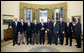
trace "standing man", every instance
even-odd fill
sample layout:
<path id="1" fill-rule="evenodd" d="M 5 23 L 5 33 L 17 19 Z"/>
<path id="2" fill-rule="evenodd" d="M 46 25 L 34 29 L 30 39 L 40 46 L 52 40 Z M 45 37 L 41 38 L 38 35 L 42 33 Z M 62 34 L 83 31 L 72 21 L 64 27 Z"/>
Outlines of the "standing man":
<path id="1" fill-rule="evenodd" d="M 56 18 L 54 18 L 53 28 L 54 38 L 54 42 L 57 46 L 58 42 L 58 38 L 59 28 L 59 24 L 56 20 Z"/>
<path id="2" fill-rule="evenodd" d="M 34 39 L 36 36 L 36 44 L 38 44 L 38 24 L 36 19 L 35 19 L 33 24 L 32 24 L 33 36 L 33 45 L 34 43 Z"/>
<path id="3" fill-rule="evenodd" d="M 27 20 L 29 21 L 25 24 L 25 28 L 26 32 L 25 30 L 26 36 L 27 40 L 26 38 L 27 42 L 27 46 L 29 43 L 29 41 L 31 45 L 32 43 L 32 39 L 31 41 L 32 35 L 31 37 L 32 33 L 32 22 L 31 24 L 30 19 Z"/>
<path id="4" fill-rule="evenodd" d="M 22 18 L 21 17 L 21 22 L 19 24 L 20 28 L 19 26 L 19 39 L 18 43 L 19 42 L 18 44 L 19 46 L 22 40 L 22 44 L 26 44 L 24 42 L 24 37 L 25 27 L 25 23 L 24 23 Z"/>
<path id="5" fill-rule="evenodd" d="M 76 22 L 75 29 L 76 38 L 77 44 L 77 48 L 81 48 L 81 24 L 79 22 L 78 18 L 76 18 Z"/>
<path id="6" fill-rule="evenodd" d="M 17 42 L 19 41 L 17 41 L 18 37 L 19 25 L 19 21 L 18 23 L 17 18 L 14 19 L 16 20 L 12 23 L 13 35 L 13 47 L 15 44 L 19 44 Z"/>
<path id="7" fill-rule="evenodd" d="M 43 24 L 43 19 L 41 19 L 41 23 L 39 24 L 40 36 L 40 45 L 42 42 L 42 38 L 43 40 L 43 45 L 45 42 L 45 29 L 46 27 L 44 23 Z"/>
<path id="8" fill-rule="evenodd" d="M 65 25 L 65 29 L 66 33 L 65 31 L 66 35 L 66 44 L 64 45 L 68 45 L 68 38 L 70 38 L 70 46 L 72 46 L 72 34 L 73 24 L 71 23 L 69 18 L 67 18 L 67 21 Z"/>
<path id="9" fill-rule="evenodd" d="M 51 21 L 50 22 L 50 18 L 48 18 L 47 27 L 47 34 L 48 44 L 52 45 L 51 44 L 52 40 L 52 33 L 53 25 Z"/>
<path id="10" fill-rule="evenodd" d="M 62 19 L 61 17 L 60 19 L 59 28 L 60 40 L 60 44 L 63 45 L 64 40 L 64 36 L 65 28 L 65 24 Z"/>

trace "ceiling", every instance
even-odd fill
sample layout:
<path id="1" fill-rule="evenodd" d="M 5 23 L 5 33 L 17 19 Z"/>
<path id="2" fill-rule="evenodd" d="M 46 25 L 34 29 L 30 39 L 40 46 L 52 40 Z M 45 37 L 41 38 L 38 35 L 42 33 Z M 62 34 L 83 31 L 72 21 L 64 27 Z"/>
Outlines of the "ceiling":
<path id="1" fill-rule="evenodd" d="M 53 4 L 57 3 L 68 2 L 66 1 L 19 1 L 22 2 L 35 4 Z"/>

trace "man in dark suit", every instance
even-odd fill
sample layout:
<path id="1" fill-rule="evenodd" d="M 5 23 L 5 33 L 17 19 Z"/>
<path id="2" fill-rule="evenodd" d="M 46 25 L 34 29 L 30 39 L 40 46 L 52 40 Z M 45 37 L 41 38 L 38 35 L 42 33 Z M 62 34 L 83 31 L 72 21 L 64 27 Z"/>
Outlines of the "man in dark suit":
<path id="1" fill-rule="evenodd" d="M 74 32 L 75 31 L 77 44 L 77 48 L 81 48 L 81 24 L 79 22 L 78 18 L 76 18 L 76 23 L 75 28 Z"/>
<path id="2" fill-rule="evenodd" d="M 52 33 L 53 25 L 51 21 L 50 22 L 50 18 L 48 18 L 47 27 L 47 36 L 48 44 L 52 45 L 51 44 L 52 40 Z"/>
<path id="3" fill-rule="evenodd" d="M 68 45 L 68 38 L 70 38 L 70 46 L 72 46 L 72 36 L 73 24 L 71 23 L 69 18 L 67 18 L 67 22 L 65 24 L 65 29 L 66 33 L 65 31 L 66 35 L 66 44 L 64 45 Z"/>
<path id="4" fill-rule="evenodd" d="M 59 24 L 56 20 L 56 18 L 54 18 L 53 28 L 54 38 L 54 42 L 57 46 L 58 42 L 58 38 L 59 28 Z"/>
<path id="5" fill-rule="evenodd" d="M 33 36 L 33 45 L 34 43 L 34 39 L 36 35 L 36 44 L 38 44 L 38 24 L 36 19 L 35 19 L 33 24 L 32 24 Z"/>
<path id="6" fill-rule="evenodd" d="M 24 23 L 22 18 L 21 17 L 21 22 L 19 24 L 20 28 L 19 26 L 19 38 L 18 42 L 19 42 L 18 44 L 19 46 L 22 40 L 23 45 L 24 43 L 25 45 L 24 41 L 24 37 L 25 27 L 25 23 Z"/>
<path id="7" fill-rule="evenodd" d="M 13 47 L 15 44 L 19 44 L 17 43 L 18 41 L 17 40 L 18 36 L 19 26 L 19 21 L 18 23 L 17 18 L 14 19 L 16 20 L 12 23 L 13 35 Z"/>
<path id="8" fill-rule="evenodd" d="M 28 21 L 25 25 L 25 31 L 26 35 L 27 45 L 28 45 L 30 41 L 30 44 L 32 44 L 32 38 L 31 40 L 32 37 L 32 22 L 31 24 L 30 19 L 28 19 Z M 30 39 L 30 40 L 29 40 L 29 39 Z"/>
<path id="9" fill-rule="evenodd" d="M 39 23 L 39 27 L 40 33 L 40 45 L 42 42 L 42 38 L 43 40 L 43 45 L 45 42 L 45 29 L 46 27 L 44 22 L 43 24 L 43 19 L 41 19 L 41 23 Z"/>
<path id="10" fill-rule="evenodd" d="M 60 18 L 59 29 L 60 39 L 60 43 L 62 46 L 64 42 L 64 38 L 65 28 L 65 24 L 62 20 L 62 18 Z"/>

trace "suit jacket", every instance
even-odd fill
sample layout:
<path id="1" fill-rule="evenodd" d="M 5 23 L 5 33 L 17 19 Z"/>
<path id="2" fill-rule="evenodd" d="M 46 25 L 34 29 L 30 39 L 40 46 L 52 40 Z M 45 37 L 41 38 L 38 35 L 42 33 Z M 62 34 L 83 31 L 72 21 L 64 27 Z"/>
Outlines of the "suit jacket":
<path id="1" fill-rule="evenodd" d="M 81 33 L 81 24 L 78 22 L 75 26 L 75 33 L 78 35 L 82 34 Z"/>
<path id="2" fill-rule="evenodd" d="M 53 32 L 56 33 L 57 33 L 57 30 L 59 33 L 59 22 L 56 22 L 55 26 L 54 26 L 53 27 Z M 53 22 L 53 26 L 54 24 Z"/>
<path id="3" fill-rule="evenodd" d="M 15 22 L 15 20 L 12 24 L 13 33 L 18 33 L 19 29 L 19 22 L 17 22 L 17 27 Z"/>
<path id="4" fill-rule="evenodd" d="M 69 30 L 70 33 L 73 29 L 73 25 L 70 21 L 69 23 L 69 26 L 67 28 L 67 23 L 65 23 L 65 31 Z"/>
<path id="5" fill-rule="evenodd" d="M 33 22 L 32 27 L 33 33 L 38 33 L 38 28 L 39 30 L 38 26 L 38 23 L 35 25 Z"/>
<path id="6" fill-rule="evenodd" d="M 25 24 L 25 28 L 26 34 L 27 34 L 31 35 L 32 33 L 32 23 L 30 21 L 30 26 L 29 28 L 28 23 Z"/>
<path id="7" fill-rule="evenodd" d="M 49 24 L 47 21 L 47 29 L 49 29 L 49 32 L 52 32 L 53 28 L 53 24 L 50 20 Z"/>
<path id="8" fill-rule="evenodd" d="M 45 31 L 46 27 L 46 24 L 44 23 L 43 22 L 44 26 L 41 25 L 43 24 L 39 23 L 39 31 L 42 32 L 40 31 Z M 43 28 L 41 27 L 44 27 L 44 30 L 40 30 Z"/>
<path id="9" fill-rule="evenodd" d="M 63 33 L 64 30 L 65 32 L 65 24 L 62 20 L 62 24 L 60 21 L 59 24 L 59 32 L 62 33 Z"/>
<path id="10" fill-rule="evenodd" d="M 19 26 L 20 26 L 19 30 L 22 35 L 22 32 L 25 32 L 25 25 L 24 21 L 22 26 L 22 23 L 20 21 Z"/>

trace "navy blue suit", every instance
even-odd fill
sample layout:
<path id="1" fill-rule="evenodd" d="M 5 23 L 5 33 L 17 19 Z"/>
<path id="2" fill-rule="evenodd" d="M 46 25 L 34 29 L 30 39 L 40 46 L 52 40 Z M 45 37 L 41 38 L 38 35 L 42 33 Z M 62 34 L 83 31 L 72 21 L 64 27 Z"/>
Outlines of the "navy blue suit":
<path id="1" fill-rule="evenodd" d="M 39 26 L 40 36 L 40 45 L 42 42 L 42 38 L 43 40 L 43 45 L 45 42 L 45 31 L 46 25 L 47 24 L 43 23 L 45 25 L 42 26 L 41 22 L 40 24 L 39 22 Z M 45 30 L 40 30 L 42 29 L 43 26 L 44 29 Z"/>
<path id="2" fill-rule="evenodd" d="M 38 29 L 39 31 L 38 22 L 37 24 L 33 23 L 32 25 L 33 35 L 33 45 L 34 43 L 34 38 L 36 35 L 36 42 L 38 45 Z"/>
<path id="3" fill-rule="evenodd" d="M 53 24 L 53 28 L 54 38 L 54 42 L 57 46 L 58 41 L 58 37 L 59 29 L 59 23 L 57 21 L 54 27 L 54 22 Z M 58 32 L 58 33 L 57 34 L 57 32 Z"/>
<path id="4" fill-rule="evenodd" d="M 31 37 L 32 33 L 32 24 L 31 22 L 29 27 L 27 22 L 25 25 L 26 35 L 27 40 L 27 44 L 30 42 L 30 45 L 32 41 L 31 42 L 32 35 Z M 30 40 L 29 42 L 28 38 L 30 38 Z"/>
<path id="5" fill-rule="evenodd" d="M 50 20 L 50 22 L 47 22 L 47 29 L 49 29 L 49 31 L 47 31 L 47 39 L 49 44 L 51 44 L 52 40 L 52 32 L 53 28 L 53 24 Z"/>
<path id="6" fill-rule="evenodd" d="M 60 39 L 60 43 L 62 46 L 64 41 L 64 37 L 63 30 L 65 33 L 65 23 L 64 22 L 60 22 L 59 25 L 59 29 Z"/>
<path id="7" fill-rule="evenodd" d="M 66 43 L 68 46 L 68 38 L 70 38 L 70 47 L 72 44 L 72 35 L 73 25 L 70 21 L 68 27 L 66 22 L 65 24 L 65 28 L 66 38 Z"/>
<path id="8" fill-rule="evenodd" d="M 33 22 L 32 24 L 32 29 L 33 33 L 38 33 L 39 27 L 37 22 L 36 26 Z"/>
<path id="9" fill-rule="evenodd" d="M 75 31 L 77 44 L 77 47 L 81 47 L 81 24 L 78 22 L 75 26 Z"/>
<path id="10" fill-rule="evenodd" d="M 13 35 L 13 44 L 16 44 L 18 41 L 18 36 L 19 26 L 19 22 L 17 22 L 17 27 L 15 22 L 12 23 Z"/>
<path id="11" fill-rule="evenodd" d="M 22 25 L 21 21 L 19 24 L 20 27 L 19 28 L 20 33 L 21 35 L 24 31 L 25 33 L 25 23 L 23 21 L 23 25 Z"/>

